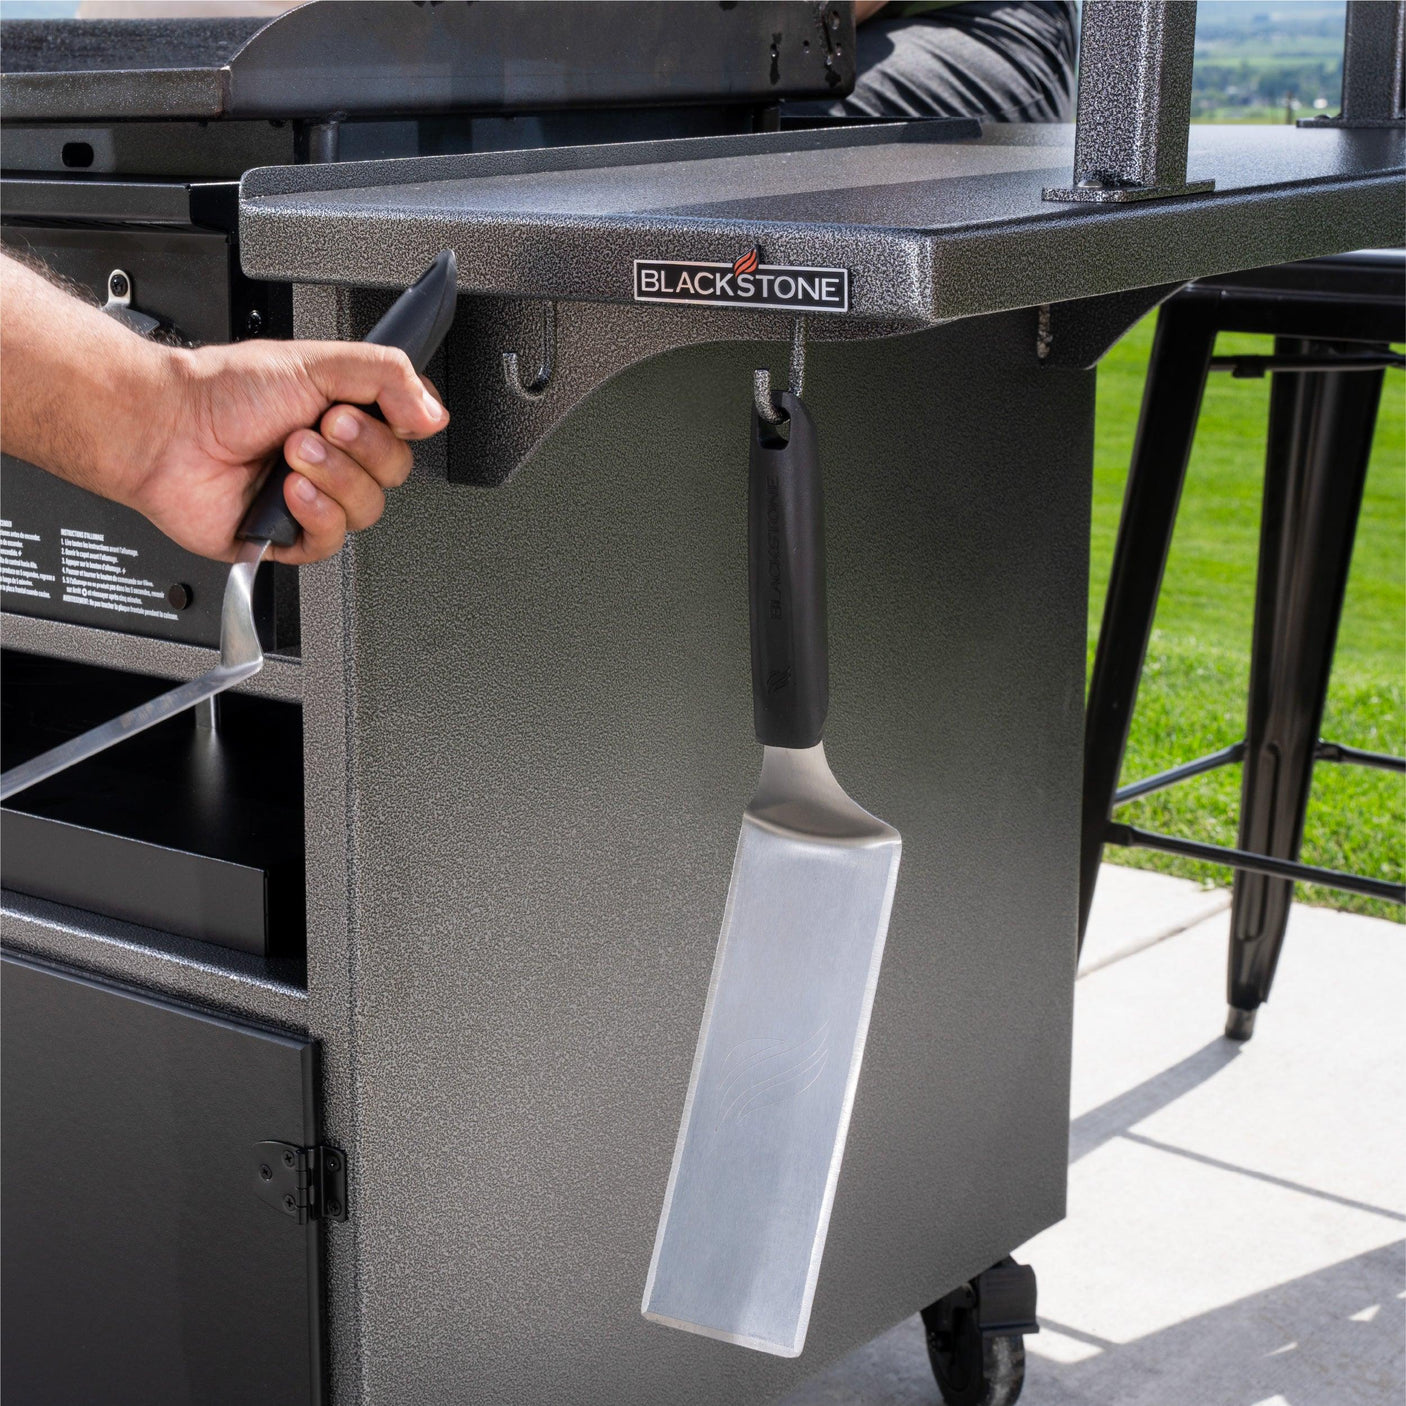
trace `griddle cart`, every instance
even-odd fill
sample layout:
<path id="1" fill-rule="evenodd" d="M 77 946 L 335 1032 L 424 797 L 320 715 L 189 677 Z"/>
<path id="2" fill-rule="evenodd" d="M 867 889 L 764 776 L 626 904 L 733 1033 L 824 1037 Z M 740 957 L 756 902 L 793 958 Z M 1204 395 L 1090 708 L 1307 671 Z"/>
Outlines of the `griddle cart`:
<path id="1" fill-rule="evenodd" d="M 377 526 L 273 595 L 268 627 L 298 641 L 238 705 L 291 708 L 302 773 L 292 793 L 300 910 L 287 946 L 245 951 L 120 912 L 93 897 L 6 891 L 6 1227 L 7 1375 L 28 1399 L 77 1400 L 98 1379 L 111 1399 L 234 1401 L 734 1403 L 766 1400 L 978 1275 L 1063 1214 L 1076 927 L 1094 362 L 1122 331 L 1187 278 L 1403 239 L 1402 133 L 1392 127 L 1193 129 L 1179 184 L 1168 151 L 1079 153 L 1070 129 L 944 123 L 770 130 L 771 33 L 747 118 L 710 131 L 578 126 L 575 146 L 532 140 L 362 153 L 356 120 L 289 114 L 294 152 L 244 174 L 224 232 L 231 280 L 299 336 L 359 338 L 441 248 L 457 251 L 461 306 L 434 375 L 453 415 Z M 746 432 L 756 367 L 782 378 L 798 316 L 805 318 L 806 390 L 826 459 L 834 755 L 846 786 L 903 833 L 904 861 L 807 1349 L 793 1361 L 648 1324 L 638 1310 L 722 912 L 741 804 L 754 783 L 745 578 Z M 82 668 L 91 688 L 200 673 L 211 641 L 128 619 L 77 620 L 6 595 L 6 687 L 66 690 L 45 671 Z M 775 12 L 783 84 L 794 52 L 812 88 L 852 47 L 816 6 L 767 5 L 715 13 Z M 574 130 L 553 104 L 586 81 L 573 53 L 531 97 L 544 134 Z M 93 199 L 95 183 L 35 172 L 21 179 L 25 200 Z M 1120 63 L 1126 113 L 1167 75 Z M 496 7 L 393 7 L 423 29 Z M 169 752 L 209 754 L 189 718 L 172 726 Z M 768 291 L 744 297 L 736 270 L 753 255 Z M 7 521 L 24 524 L 7 469 Z M 1084 22 L 1121 31 L 1097 2 Z M 595 6 L 601 36 L 625 18 Z"/>

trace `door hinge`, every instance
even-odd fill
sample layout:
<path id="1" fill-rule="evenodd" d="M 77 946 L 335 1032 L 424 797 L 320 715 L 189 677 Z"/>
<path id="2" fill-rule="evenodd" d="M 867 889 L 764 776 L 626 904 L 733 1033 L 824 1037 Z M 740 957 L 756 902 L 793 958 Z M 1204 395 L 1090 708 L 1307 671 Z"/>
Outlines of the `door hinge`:
<path id="1" fill-rule="evenodd" d="M 279 1141 L 265 1141 L 254 1144 L 252 1154 L 253 1190 L 263 1201 L 303 1225 L 312 1220 L 347 1220 L 347 1160 L 344 1151 L 324 1145 L 305 1147 Z"/>

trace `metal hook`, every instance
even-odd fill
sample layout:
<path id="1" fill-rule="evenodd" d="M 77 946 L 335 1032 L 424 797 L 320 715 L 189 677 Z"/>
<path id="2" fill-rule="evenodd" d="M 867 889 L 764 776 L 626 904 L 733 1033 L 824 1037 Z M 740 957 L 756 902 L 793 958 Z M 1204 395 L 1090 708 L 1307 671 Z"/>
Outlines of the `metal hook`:
<path id="1" fill-rule="evenodd" d="M 805 316 L 797 316 L 794 321 L 788 373 L 788 388 L 793 397 L 800 398 L 803 390 L 805 370 Z M 754 406 L 757 414 L 764 422 L 775 425 L 783 422 L 787 418 L 778 408 L 771 387 L 771 372 L 766 369 L 757 369 L 753 375 Z"/>
<path id="2" fill-rule="evenodd" d="M 521 379 L 518 354 L 514 352 L 503 353 L 502 360 L 505 380 L 508 388 L 524 400 L 535 401 L 545 393 L 553 376 L 556 347 L 556 306 L 555 301 L 542 305 L 541 356 L 539 367 L 531 381 L 524 383 Z"/>

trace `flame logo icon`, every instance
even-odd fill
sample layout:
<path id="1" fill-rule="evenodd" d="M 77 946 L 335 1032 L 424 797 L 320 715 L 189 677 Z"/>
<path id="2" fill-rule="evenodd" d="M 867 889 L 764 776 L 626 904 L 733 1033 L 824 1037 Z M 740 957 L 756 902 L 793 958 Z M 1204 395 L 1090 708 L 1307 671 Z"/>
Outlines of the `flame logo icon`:
<path id="1" fill-rule="evenodd" d="M 760 252 L 756 246 L 733 261 L 733 271 L 735 275 L 749 274 L 755 272 L 759 264 Z"/>
<path id="2" fill-rule="evenodd" d="M 730 1121 L 739 1121 L 753 1109 L 784 1102 L 796 1098 L 820 1078 L 829 1057 L 828 1026 L 826 1021 L 804 1039 L 788 1044 L 778 1039 L 745 1040 L 732 1049 L 724 1059 L 724 1066 L 732 1068 L 719 1093 L 720 1112 L 716 1126 L 719 1130 Z"/>

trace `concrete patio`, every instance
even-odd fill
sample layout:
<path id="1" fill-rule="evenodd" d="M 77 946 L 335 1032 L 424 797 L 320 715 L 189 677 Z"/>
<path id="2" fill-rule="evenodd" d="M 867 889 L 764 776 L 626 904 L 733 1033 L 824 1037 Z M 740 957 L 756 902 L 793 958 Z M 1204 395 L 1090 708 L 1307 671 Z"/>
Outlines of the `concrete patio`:
<path id="1" fill-rule="evenodd" d="M 1273 993 L 1251 1042 L 1240 1046 L 1222 1038 L 1229 893 L 1156 874 L 1105 865 L 1077 987 L 1068 1218 L 1015 1253 L 1039 1274 L 1041 1334 L 1027 1339 L 1028 1373 L 1021 1406 L 1400 1406 L 1406 1381 L 1403 1250 L 1406 1205 L 1406 933 L 1398 924 L 1296 905 Z M 931 1406 L 939 1401 L 916 1316 L 805 1385 L 784 1406 Z"/>

